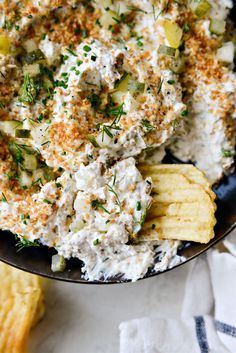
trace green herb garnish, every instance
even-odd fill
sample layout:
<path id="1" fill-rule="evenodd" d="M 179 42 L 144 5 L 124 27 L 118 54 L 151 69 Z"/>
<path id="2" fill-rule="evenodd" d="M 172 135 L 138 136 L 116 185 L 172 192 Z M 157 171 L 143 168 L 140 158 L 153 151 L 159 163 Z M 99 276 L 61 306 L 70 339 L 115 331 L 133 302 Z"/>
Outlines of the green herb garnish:
<path id="1" fill-rule="evenodd" d="M 29 215 L 22 214 L 21 216 L 21 220 L 23 224 L 27 225 L 27 220 L 31 218 L 30 217 Z"/>
<path id="2" fill-rule="evenodd" d="M 98 201 L 100 200 L 94 200 L 91 202 L 92 208 L 93 208 L 97 210 L 98 209 L 100 209 L 104 211 L 109 214 L 111 213 L 105 208 L 101 202 Z"/>
<path id="3" fill-rule="evenodd" d="M 53 203 L 49 200 L 48 199 L 44 199 L 43 202 L 47 204 L 51 204 Z"/>
<path id="4" fill-rule="evenodd" d="M 99 106 L 100 108 L 101 103 L 101 99 L 97 94 L 93 93 L 91 93 L 87 98 L 91 104 L 91 106 L 95 111 L 98 110 Z"/>
<path id="5" fill-rule="evenodd" d="M 4 193 L 2 191 L 2 198 L 0 200 L 2 202 L 6 202 L 7 203 L 8 202 L 6 197 Z"/>
<path id="6" fill-rule="evenodd" d="M 152 11 L 154 19 L 155 22 L 159 17 L 162 14 L 168 11 L 170 0 L 169 0 L 167 1 L 166 1 L 163 7 L 158 14 L 157 12 L 156 14 L 156 10 L 154 5 L 152 5 Z"/>
<path id="7" fill-rule="evenodd" d="M 17 253 L 18 252 L 25 248 L 30 247 L 39 247 L 40 245 L 38 241 L 37 240 L 33 241 L 31 241 L 22 237 L 23 238 L 19 238 L 16 234 L 15 238 L 17 241 L 16 245 L 15 245 L 17 249 Z"/>
<path id="8" fill-rule="evenodd" d="M 127 6 L 127 9 L 134 12 L 141 12 L 147 14 L 147 12 L 137 7 L 133 6 Z"/>
<path id="9" fill-rule="evenodd" d="M 150 132 L 154 130 L 155 129 L 153 125 L 149 122 L 150 121 L 146 119 L 142 119 L 141 123 L 148 133 L 149 132 Z"/>
<path id="10" fill-rule="evenodd" d="M 116 204 L 120 209 L 120 213 L 122 210 L 122 206 L 118 195 L 114 189 L 113 187 L 108 184 L 107 183 L 108 190 L 115 195 L 116 199 Z"/>
<path id="11" fill-rule="evenodd" d="M 182 110 L 181 116 L 184 117 L 188 116 L 189 113 L 188 110 L 184 110 L 183 112 Z"/>
<path id="12" fill-rule="evenodd" d="M 223 148 L 222 148 L 221 152 L 222 150 L 222 155 L 227 158 L 234 157 L 235 155 L 235 151 L 231 150 L 227 150 Z"/>
<path id="13" fill-rule="evenodd" d="M 107 108 L 105 112 L 108 116 L 115 117 L 115 118 L 112 124 L 110 125 L 118 124 L 122 115 L 126 115 L 126 113 L 123 109 L 124 104 L 123 102 L 120 106 L 116 107 L 111 107 Z"/>
<path id="14" fill-rule="evenodd" d="M 93 242 L 94 247 L 95 246 L 99 244 L 100 242 L 100 240 L 99 239 L 95 239 Z"/>
<path id="15" fill-rule="evenodd" d="M 140 222 L 139 222 L 141 227 L 143 227 L 144 224 L 147 216 L 147 207 L 142 215 L 141 214 Z"/>
<path id="16" fill-rule="evenodd" d="M 66 48 L 67 51 L 72 55 L 76 57 L 77 57 L 77 54 L 72 50 L 70 48 Z"/>
<path id="17" fill-rule="evenodd" d="M 102 134 L 102 141 L 104 141 L 105 134 L 109 136 L 111 138 L 113 138 L 113 134 L 110 130 L 112 129 L 117 130 L 121 130 L 121 128 L 119 126 L 111 124 L 112 125 L 101 124 L 100 123 L 99 128 L 101 128 Z"/>
<path id="18" fill-rule="evenodd" d="M 83 50 L 86 52 L 90 52 L 92 50 L 91 47 L 87 46 L 89 45 L 84 45 Z"/>
<path id="19" fill-rule="evenodd" d="M 97 141 L 95 137 L 91 135 L 92 136 L 88 136 L 87 138 L 90 143 L 96 148 L 100 148 L 100 146 Z"/>

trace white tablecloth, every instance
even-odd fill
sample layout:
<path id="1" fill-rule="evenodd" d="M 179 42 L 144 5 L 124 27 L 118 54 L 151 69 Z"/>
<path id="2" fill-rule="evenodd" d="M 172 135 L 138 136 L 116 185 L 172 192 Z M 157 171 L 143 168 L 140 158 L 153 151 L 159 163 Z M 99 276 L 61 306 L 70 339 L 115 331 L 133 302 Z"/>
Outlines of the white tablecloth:
<path id="1" fill-rule="evenodd" d="M 136 283 L 130 283 L 119 285 L 90 285 L 70 284 L 61 282 L 49 281 L 47 291 L 47 310 L 44 319 L 31 334 L 30 353 L 119 353 L 119 326 L 120 322 L 143 317 L 156 317 L 177 318 L 181 315 L 181 311 L 184 295 L 185 284 L 189 267 L 191 263 L 182 266 L 169 272 L 153 278 L 140 281 Z"/>

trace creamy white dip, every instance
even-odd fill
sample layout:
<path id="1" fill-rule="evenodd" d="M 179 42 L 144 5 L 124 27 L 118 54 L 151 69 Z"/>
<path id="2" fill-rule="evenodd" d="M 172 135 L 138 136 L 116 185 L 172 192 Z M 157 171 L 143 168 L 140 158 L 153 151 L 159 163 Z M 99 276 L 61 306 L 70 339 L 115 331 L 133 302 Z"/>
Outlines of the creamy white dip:
<path id="1" fill-rule="evenodd" d="M 161 163 L 168 148 L 180 160 L 195 163 L 213 183 L 232 171 L 235 151 L 235 104 L 236 80 L 233 71 L 233 58 L 234 46 L 231 33 L 218 35 L 212 31 L 212 20 L 225 21 L 232 4 L 231 0 L 209 2 L 209 11 L 202 16 L 194 18 L 186 3 L 144 0 L 83 2 L 60 0 L 27 2 L 25 6 L 19 6 L 19 1 L 0 1 L 0 110 L 1 150 L 0 201 L 0 228 L 9 230 L 30 243 L 36 241 L 53 248 L 66 259 L 77 258 L 83 262 L 82 270 L 85 278 L 91 281 L 106 280 L 113 277 L 136 281 L 148 272 L 162 271 L 184 260 L 177 255 L 180 243 L 176 241 L 157 240 L 153 242 L 139 242 L 139 234 L 152 201 L 151 193 L 152 185 L 151 179 L 144 180 L 136 166 L 137 160 L 151 164 Z M 175 45 L 176 33 L 168 33 L 169 24 L 175 25 L 173 32 L 180 32 L 179 42 Z"/>

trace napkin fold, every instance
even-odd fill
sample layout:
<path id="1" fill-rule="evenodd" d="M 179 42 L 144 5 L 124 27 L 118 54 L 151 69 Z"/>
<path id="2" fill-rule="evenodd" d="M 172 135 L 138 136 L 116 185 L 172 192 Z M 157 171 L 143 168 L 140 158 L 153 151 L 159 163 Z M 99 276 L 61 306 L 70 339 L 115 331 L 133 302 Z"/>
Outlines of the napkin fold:
<path id="1" fill-rule="evenodd" d="M 120 323 L 120 353 L 228 353 L 236 353 L 236 307 L 235 303 L 236 299 L 236 232 L 234 231 L 224 242 L 225 246 L 231 253 L 221 253 L 217 250 L 213 250 L 193 261 L 188 266 L 188 274 L 185 286 L 185 293 L 182 306 L 181 317 L 177 320 L 166 318 L 156 317 L 152 318 L 146 317 L 125 322 Z"/>

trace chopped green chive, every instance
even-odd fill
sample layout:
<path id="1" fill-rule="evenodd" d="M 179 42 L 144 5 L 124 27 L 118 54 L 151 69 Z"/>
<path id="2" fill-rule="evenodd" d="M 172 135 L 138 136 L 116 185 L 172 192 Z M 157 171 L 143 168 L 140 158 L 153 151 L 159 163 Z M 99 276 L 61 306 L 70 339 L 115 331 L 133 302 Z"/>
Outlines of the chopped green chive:
<path id="1" fill-rule="evenodd" d="M 183 112 L 182 110 L 181 116 L 183 117 L 188 116 L 189 113 L 188 110 L 184 110 Z"/>
<path id="2" fill-rule="evenodd" d="M 147 216 L 147 209 L 145 209 L 144 213 L 141 215 L 140 222 L 141 227 L 143 227 L 144 224 Z"/>
<path id="3" fill-rule="evenodd" d="M 48 199 L 44 199 L 43 202 L 47 204 L 51 204 L 53 203 L 49 200 Z"/>
<path id="4" fill-rule="evenodd" d="M 1 197 L 0 201 L 8 203 L 6 202 L 8 202 L 6 197 L 4 193 L 2 191 L 2 199 Z"/>
<path id="5" fill-rule="evenodd" d="M 227 158 L 234 157 L 235 155 L 235 151 L 231 150 L 227 150 L 223 148 L 222 149 L 222 155 Z"/>
<path id="6" fill-rule="evenodd" d="M 86 52 L 90 52 L 92 50 L 91 47 L 87 46 L 89 45 L 84 45 L 83 50 Z"/>
<path id="7" fill-rule="evenodd" d="M 68 48 L 66 48 L 67 51 L 74 56 L 77 57 L 77 54 L 72 50 Z"/>
<path id="8" fill-rule="evenodd" d="M 136 210 L 139 211 L 141 210 L 141 203 L 139 200 L 136 205 Z"/>
<path id="9" fill-rule="evenodd" d="M 100 243 L 99 239 L 95 239 L 93 242 L 93 245 L 96 246 Z"/>
<path id="10" fill-rule="evenodd" d="M 75 34 L 77 35 L 81 33 L 81 28 L 79 27 L 77 27 L 74 31 Z"/>

